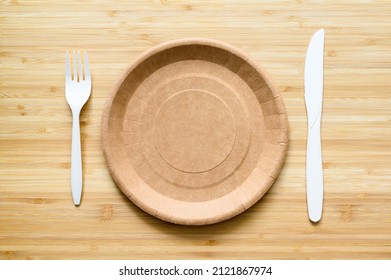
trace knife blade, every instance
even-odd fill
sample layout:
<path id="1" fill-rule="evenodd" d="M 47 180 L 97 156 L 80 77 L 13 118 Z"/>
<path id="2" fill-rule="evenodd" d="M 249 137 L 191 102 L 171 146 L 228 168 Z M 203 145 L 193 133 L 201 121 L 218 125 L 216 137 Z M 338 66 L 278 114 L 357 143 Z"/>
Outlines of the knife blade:
<path id="1" fill-rule="evenodd" d="M 321 220 L 323 204 L 323 178 L 322 161 L 321 138 L 321 128 L 320 130 L 322 108 L 323 92 L 323 62 L 324 40 L 324 29 L 319 29 L 313 36 L 308 46 L 305 63 L 304 78 L 304 94 L 308 120 L 307 148 L 306 159 L 306 181 L 307 203 L 308 215 L 310 220 L 315 223 Z"/>

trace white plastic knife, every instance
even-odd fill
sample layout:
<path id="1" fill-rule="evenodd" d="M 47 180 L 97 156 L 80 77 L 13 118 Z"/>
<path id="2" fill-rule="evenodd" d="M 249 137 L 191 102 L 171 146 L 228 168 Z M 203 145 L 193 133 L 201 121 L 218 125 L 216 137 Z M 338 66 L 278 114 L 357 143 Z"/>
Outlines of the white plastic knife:
<path id="1" fill-rule="evenodd" d="M 308 132 L 306 162 L 306 181 L 307 201 L 308 215 L 310 220 L 315 223 L 321 220 L 323 204 L 323 180 L 322 161 L 321 138 L 321 132 L 320 128 L 321 120 L 323 92 L 323 63 L 324 41 L 324 29 L 319 29 L 313 36 L 308 46 L 305 64 L 304 82 L 305 94 L 304 94 L 308 120 Z"/>

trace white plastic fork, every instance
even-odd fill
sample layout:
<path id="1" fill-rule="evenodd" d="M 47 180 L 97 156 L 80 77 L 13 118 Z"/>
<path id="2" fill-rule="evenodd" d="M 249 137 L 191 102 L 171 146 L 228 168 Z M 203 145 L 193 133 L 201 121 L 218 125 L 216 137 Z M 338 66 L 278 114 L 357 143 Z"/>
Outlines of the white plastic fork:
<path id="1" fill-rule="evenodd" d="M 71 65 L 69 52 L 67 50 L 66 55 L 66 72 L 65 85 L 66 99 L 71 109 L 73 118 L 72 135 L 72 147 L 71 170 L 71 184 L 73 201 L 75 205 L 80 205 L 82 190 L 82 165 L 81 154 L 80 131 L 80 125 L 79 118 L 81 110 L 89 98 L 91 93 L 91 80 L 90 69 L 87 54 L 84 50 L 84 74 L 79 50 L 78 52 L 73 51 L 73 71 L 71 71 Z"/>

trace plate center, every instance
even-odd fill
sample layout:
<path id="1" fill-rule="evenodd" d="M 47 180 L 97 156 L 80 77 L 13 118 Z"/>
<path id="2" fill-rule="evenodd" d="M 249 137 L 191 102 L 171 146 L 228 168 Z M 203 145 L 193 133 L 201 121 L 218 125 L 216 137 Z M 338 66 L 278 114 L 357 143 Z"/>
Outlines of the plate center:
<path id="1" fill-rule="evenodd" d="M 223 100 L 209 92 L 196 89 L 191 89 L 174 94 L 163 103 L 156 115 L 154 126 L 155 140 L 155 147 L 160 155 L 168 164 L 177 169 L 184 172 L 197 173 L 205 172 L 214 168 L 224 161 L 231 151 L 235 142 L 236 132 L 236 127 L 232 113 Z"/>

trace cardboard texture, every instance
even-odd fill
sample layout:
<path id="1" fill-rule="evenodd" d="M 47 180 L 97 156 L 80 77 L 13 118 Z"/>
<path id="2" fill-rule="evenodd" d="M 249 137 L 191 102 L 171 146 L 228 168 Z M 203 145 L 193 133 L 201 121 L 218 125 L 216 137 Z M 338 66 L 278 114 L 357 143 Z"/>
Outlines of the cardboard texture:
<path id="1" fill-rule="evenodd" d="M 169 222 L 187 225 L 204 225 L 226 220 L 246 210 L 259 200 L 271 186 L 281 170 L 287 151 L 288 129 L 286 112 L 281 96 L 263 69 L 237 49 L 224 43 L 208 39 L 192 38 L 172 41 L 157 46 L 143 54 L 129 67 L 111 93 L 105 105 L 102 122 L 102 144 L 107 163 L 113 178 L 118 186 L 131 201 L 150 214 Z"/>

